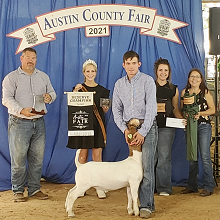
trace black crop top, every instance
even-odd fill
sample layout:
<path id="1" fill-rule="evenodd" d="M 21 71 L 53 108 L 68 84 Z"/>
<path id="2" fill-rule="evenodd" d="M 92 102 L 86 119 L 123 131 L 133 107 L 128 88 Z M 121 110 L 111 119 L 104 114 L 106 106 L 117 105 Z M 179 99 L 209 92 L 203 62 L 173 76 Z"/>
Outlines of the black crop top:
<path id="1" fill-rule="evenodd" d="M 158 112 L 157 117 L 156 115 L 157 123 L 158 127 L 161 128 L 166 127 L 166 119 L 167 117 L 171 117 L 174 118 L 173 110 L 174 108 L 172 104 L 172 100 L 176 93 L 176 90 L 177 86 L 172 84 L 170 85 L 168 81 L 164 86 L 160 86 L 157 82 L 156 85 L 157 90 L 156 94 L 157 98 L 157 103 L 163 103 L 163 101 L 166 105 L 166 111 L 167 112 L 163 113 Z"/>

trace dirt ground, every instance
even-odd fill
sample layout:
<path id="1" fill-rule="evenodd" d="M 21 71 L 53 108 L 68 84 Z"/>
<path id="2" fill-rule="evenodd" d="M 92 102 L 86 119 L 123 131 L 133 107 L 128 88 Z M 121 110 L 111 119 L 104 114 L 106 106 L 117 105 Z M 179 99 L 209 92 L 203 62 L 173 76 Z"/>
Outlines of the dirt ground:
<path id="1" fill-rule="evenodd" d="M 15 203 L 13 200 L 13 195 L 11 190 L 2 192 L 0 192 L 0 220 L 10 220 L 64 220 L 68 219 L 64 208 L 65 200 L 68 190 L 72 188 L 74 184 L 56 184 L 43 181 L 41 183 L 42 187 L 42 191 L 49 194 L 49 200 L 40 201 L 29 197 L 26 202 L 20 203 Z M 151 220 L 219 220 L 220 218 L 220 195 L 219 197 L 220 187 L 215 187 L 214 194 L 208 197 L 200 197 L 198 193 L 184 195 L 180 194 L 182 187 L 173 187 L 173 195 L 166 197 L 155 194 L 155 199 L 156 211 L 152 215 Z M 82 220 L 86 219 L 93 220 L 120 220 L 139 219 L 141 217 L 129 216 L 126 209 L 127 203 L 126 188 L 121 188 L 123 189 L 107 192 L 107 199 L 98 199 L 98 198 L 94 189 L 88 190 L 86 196 L 77 199 L 74 205 L 75 220 Z"/>

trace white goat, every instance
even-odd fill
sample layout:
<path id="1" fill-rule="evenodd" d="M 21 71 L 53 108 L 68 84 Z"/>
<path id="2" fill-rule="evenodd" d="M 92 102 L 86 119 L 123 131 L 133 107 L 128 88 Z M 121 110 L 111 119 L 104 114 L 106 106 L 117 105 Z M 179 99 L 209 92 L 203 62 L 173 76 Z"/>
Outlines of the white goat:
<path id="1" fill-rule="evenodd" d="M 116 190 L 125 187 L 127 187 L 128 206 L 127 207 L 128 214 L 137 216 L 139 215 L 138 198 L 138 191 L 140 183 L 143 177 L 142 162 L 142 152 L 136 151 L 138 150 L 133 150 L 133 155 L 122 161 L 116 162 L 96 162 L 92 161 L 84 164 L 79 164 L 78 159 L 80 150 L 77 150 L 75 158 L 75 162 L 77 169 L 75 176 L 75 180 L 76 184 L 72 189 L 70 189 L 66 198 L 65 207 L 69 217 L 74 217 L 73 207 L 75 200 L 86 192 L 89 188 L 93 187 L 96 189 L 105 191 Z M 131 206 L 133 202 L 133 207 Z"/>

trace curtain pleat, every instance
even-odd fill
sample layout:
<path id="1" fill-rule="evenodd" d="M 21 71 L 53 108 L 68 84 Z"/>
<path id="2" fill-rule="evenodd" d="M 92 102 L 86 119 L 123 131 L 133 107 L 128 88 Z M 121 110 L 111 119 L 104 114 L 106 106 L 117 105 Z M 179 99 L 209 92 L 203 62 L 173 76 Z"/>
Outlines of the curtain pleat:
<path id="1" fill-rule="evenodd" d="M 2 81 L 6 74 L 15 69 L 20 65 L 20 54 L 14 55 L 21 40 L 8 37 L 5 36 L 14 31 L 30 24 L 36 22 L 36 16 L 52 11 L 70 7 L 92 4 L 119 4 L 138 5 L 157 9 L 157 14 L 175 19 L 190 24 L 186 27 L 175 30 L 182 43 L 180 44 L 151 36 L 139 35 L 139 28 L 120 26 L 110 26 L 110 36 L 99 38 L 94 37 L 86 38 L 84 28 L 68 30 L 64 32 L 55 33 L 56 40 L 44 43 L 35 47 L 38 54 L 38 58 L 36 68 L 40 69 L 48 74 L 57 93 L 57 100 L 52 104 L 48 106 L 48 113 L 45 117 L 46 127 L 46 145 L 42 176 L 48 181 L 59 183 L 74 183 L 76 167 L 74 163 L 75 151 L 67 148 L 66 147 L 68 141 L 67 130 L 67 107 L 65 91 L 72 91 L 72 87 L 79 83 L 83 83 L 82 65 L 84 61 L 90 58 L 95 60 L 98 65 L 97 82 L 111 91 L 111 96 L 116 80 L 125 75 L 122 65 L 122 58 L 124 53 L 128 50 L 135 50 L 140 56 L 142 64 L 140 70 L 154 77 L 153 67 L 155 60 L 160 57 L 168 59 L 171 65 L 172 71 L 172 82 L 177 85 L 180 91 L 184 88 L 189 70 L 194 67 L 201 69 L 204 73 L 204 56 L 201 0 L 169 0 L 165 1 L 147 0 L 82 0 L 78 1 L 68 0 L 53 0 L 49 1 L 41 0 L 36 1 L 26 0 L 0 0 L 0 58 L 1 62 L 0 67 L 0 76 Z M 103 161 L 117 161 L 125 159 L 128 155 L 128 149 L 122 133 L 117 127 L 114 122 L 111 110 L 106 114 L 107 132 L 107 145 L 103 152 Z M 172 180 L 174 185 L 183 185 L 188 177 L 188 164 L 186 158 L 186 148 L 184 134 L 181 129 L 177 129 L 172 152 Z M 1 169 L 0 176 L 0 190 L 6 190 L 11 188 L 10 177 L 10 158 L 8 146 L 7 129 L 7 121 L 8 117 L 7 110 L 3 105 L 0 105 L 0 165 Z M 89 160 L 91 160 L 91 151 L 89 155 Z"/>

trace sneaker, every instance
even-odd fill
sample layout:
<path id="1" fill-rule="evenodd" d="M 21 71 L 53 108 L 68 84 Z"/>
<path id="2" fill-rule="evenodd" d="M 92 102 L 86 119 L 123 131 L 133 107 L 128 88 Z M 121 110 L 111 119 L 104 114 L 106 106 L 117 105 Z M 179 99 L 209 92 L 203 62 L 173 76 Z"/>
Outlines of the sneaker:
<path id="1" fill-rule="evenodd" d="M 169 194 L 165 192 L 160 192 L 159 195 L 162 196 L 169 196 Z"/>
<path id="2" fill-rule="evenodd" d="M 145 209 L 143 210 L 144 209 L 140 210 L 140 217 L 146 219 L 150 218 L 151 214 L 151 211 Z"/>
<path id="3" fill-rule="evenodd" d="M 104 191 L 102 190 L 97 190 L 99 189 L 96 190 L 98 198 L 102 199 L 107 197 L 106 196 L 106 195 Z"/>
<path id="4" fill-rule="evenodd" d="M 43 193 L 42 191 L 39 191 L 33 195 L 30 196 L 33 198 L 35 198 L 40 200 L 44 200 L 48 199 L 48 195 Z"/>
<path id="5" fill-rule="evenodd" d="M 14 202 L 25 202 L 25 199 L 23 193 L 15 193 L 14 196 Z"/>

